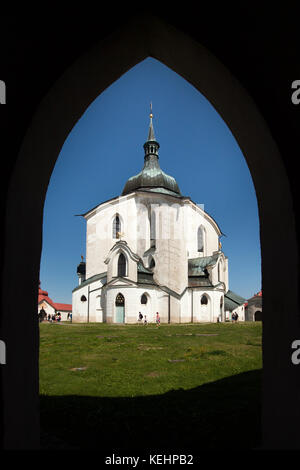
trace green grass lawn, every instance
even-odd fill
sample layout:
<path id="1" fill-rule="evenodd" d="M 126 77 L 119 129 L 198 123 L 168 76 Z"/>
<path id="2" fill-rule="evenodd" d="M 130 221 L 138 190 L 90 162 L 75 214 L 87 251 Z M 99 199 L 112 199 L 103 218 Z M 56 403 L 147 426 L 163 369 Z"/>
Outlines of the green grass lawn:
<path id="1" fill-rule="evenodd" d="M 40 400 L 43 447 L 52 448 L 56 447 L 85 449 L 93 448 L 109 450 L 147 448 L 175 449 L 199 448 L 208 449 L 228 447 L 234 433 L 238 438 L 237 447 L 246 449 L 260 446 L 260 390 L 262 361 L 261 352 L 261 322 L 257 323 L 217 324 L 146 325 L 72 324 L 40 324 Z"/>

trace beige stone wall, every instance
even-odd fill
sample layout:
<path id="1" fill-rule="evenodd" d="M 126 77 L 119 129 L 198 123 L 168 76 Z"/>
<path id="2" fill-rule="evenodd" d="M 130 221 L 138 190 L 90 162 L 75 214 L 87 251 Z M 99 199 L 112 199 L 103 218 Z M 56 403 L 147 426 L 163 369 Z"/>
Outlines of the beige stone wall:
<path id="1" fill-rule="evenodd" d="M 38 314 L 42 308 L 44 309 L 46 313 L 51 315 L 55 314 L 56 311 L 55 310 L 48 302 L 44 301 L 42 301 L 38 306 Z"/>
<path id="2" fill-rule="evenodd" d="M 113 221 L 116 214 L 120 215 L 122 239 L 127 241 L 133 251 L 136 252 L 136 211 L 135 202 L 132 197 L 123 196 L 113 201 L 99 205 L 94 211 L 86 216 L 87 224 L 86 249 L 86 279 L 96 274 L 106 272 L 107 267 L 104 262 L 109 252 L 113 246 L 118 240 L 113 238 Z"/>
<path id="3" fill-rule="evenodd" d="M 219 238 L 218 234 L 219 230 L 215 223 L 208 214 L 206 214 L 202 208 L 197 206 L 188 200 L 184 205 L 183 214 L 184 235 L 186 242 L 186 250 L 187 248 L 189 258 L 195 258 L 201 256 L 211 256 L 214 252 L 218 250 L 218 244 Z M 200 226 L 204 227 L 204 252 L 198 252 L 198 229 Z"/>
<path id="4" fill-rule="evenodd" d="M 176 297 L 171 296 L 170 299 L 170 323 L 180 323 L 181 317 L 181 304 L 180 299 L 174 298 Z"/>
<path id="5" fill-rule="evenodd" d="M 81 296 L 83 295 L 88 299 L 88 286 L 84 286 L 72 293 L 72 322 L 86 322 L 88 317 L 87 313 L 88 305 L 88 300 L 86 301 L 82 302 L 81 300 Z"/>
<path id="6" fill-rule="evenodd" d="M 121 293 L 125 299 L 125 323 L 137 323 L 139 312 L 143 310 L 143 307 L 141 303 L 141 296 L 145 293 L 148 298 L 147 306 L 143 313 L 146 313 L 148 322 L 155 322 L 155 317 L 156 311 L 160 311 L 160 302 L 158 301 L 157 290 L 148 286 L 142 287 L 137 287 L 133 285 L 132 287 L 126 287 L 123 285 L 117 285 L 107 289 L 107 311 L 106 320 L 111 323 L 115 323 L 116 313 L 115 300 L 118 293 Z"/>
<path id="7" fill-rule="evenodd" d="M 182 214 L 181 208 L 166 204 L 158 207 L 155 209 L 157 223 L 156 228 L 157 237 L 156 244 L 156 248 L 154 256 L 156 264 L 154 270 L 154 278 L 158 284 L 165 286 L 175 291 L 176 293 L 181 294 L 187 285 L 188 280 L 187 253 L 185 241 Z"/>

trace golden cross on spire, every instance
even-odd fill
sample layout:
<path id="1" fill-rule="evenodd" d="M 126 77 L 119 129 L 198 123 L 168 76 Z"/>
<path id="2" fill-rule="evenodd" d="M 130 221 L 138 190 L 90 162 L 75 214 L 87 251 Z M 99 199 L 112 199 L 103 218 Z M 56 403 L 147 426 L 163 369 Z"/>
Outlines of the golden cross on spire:
<path id="1" fill-rule="evenodd" d="M 152 111 L 152 102 L 150 102 L 150 118 L 154 117 L 153 116 Z"/>

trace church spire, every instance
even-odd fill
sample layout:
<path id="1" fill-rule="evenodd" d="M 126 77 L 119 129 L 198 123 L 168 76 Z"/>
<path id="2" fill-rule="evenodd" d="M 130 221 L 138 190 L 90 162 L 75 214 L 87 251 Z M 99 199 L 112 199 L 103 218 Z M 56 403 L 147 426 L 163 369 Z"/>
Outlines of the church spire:
<path id="1" fill-rule="evenodd" d="M 181 196 L 180 190 L 174 177 L 168 175 L 161 170 L 159 163 L 158 150 L 160 146 L 155 138 L 152 120 L 153 116 L 152 111 L 152 103 L 150 103 L 150 122 L 148 135 L 148 139 L 143 145 L 145 153 L 144 158 L 144 166 L 141 172 L 134 176 L 128 179 L 123 190 L 122 195 L 128 194 L 134 191 L 151 191 L 170 195 L 178 197 Z"/>
<path id="2" fill-rule="evenodd" d="M 148 136 L 148 141 L 153 141 L 157 140 L 155 138 L 153 125 L 152 120 L 153 116 L 152 111 L 152 101 L 150 104 L 150 122 Z"/>
<path id="3" fill-rule="evenodd" d="M 154 131 L 152 119 L 153 118 L 152 109 L 152 101 L 150 104 L 150 122 L 149 127 L 148 138 L 144 145 L 145 154 L 145 158 L 146 157 L 150 155 L 155 155 L 158 159 L 158 155 L 159 143 L 156 141 Z"/>

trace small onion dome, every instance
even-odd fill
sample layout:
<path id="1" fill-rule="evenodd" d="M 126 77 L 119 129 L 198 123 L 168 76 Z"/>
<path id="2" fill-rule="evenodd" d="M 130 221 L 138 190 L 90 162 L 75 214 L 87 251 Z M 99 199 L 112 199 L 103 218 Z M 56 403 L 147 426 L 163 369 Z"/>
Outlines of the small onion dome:
<path id="1" fill-rule="evenodd" d="M 86 263 L 82 261 L 81 261 L 79 265 L 77 267 L 77 274 L 85 275 L 86 273 Z"/>
<path id="2" fill-rule="evenodd" d="M 147 190 L 164 193 L 177 196 L 181 196 L 180 190 L 176 181 L 173 177 L 168 175 L 162 171 L 160 167 L 156 156 L 151 156 L 150 157 L 146 157 L 146 159 L 143 170 L 137 175 L 132 177 L 127 181 L 123 190 L 122 195 L 124 195 L 137 190 Z"/>
<path id="3" fill-rule="evenodd" d="M 38 295 L 41 296 L 48 296 L 48 292 L 47 291 L 43 291 L 43 290 L 39 288 L 39 290 Z"/>

